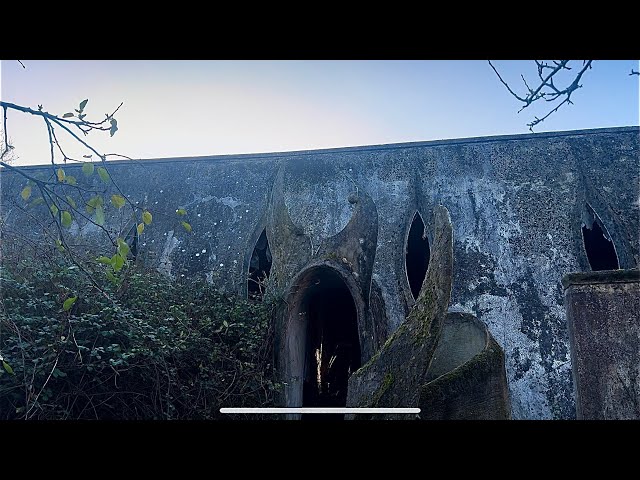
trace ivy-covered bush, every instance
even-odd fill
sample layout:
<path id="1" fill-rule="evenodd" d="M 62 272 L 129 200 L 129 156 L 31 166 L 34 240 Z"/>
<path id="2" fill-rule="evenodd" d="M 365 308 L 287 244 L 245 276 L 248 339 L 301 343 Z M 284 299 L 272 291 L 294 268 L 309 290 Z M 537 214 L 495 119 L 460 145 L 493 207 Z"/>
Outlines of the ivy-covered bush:
<path id="1" fill-rule="evenodd" d="M 3 358 L 0 370 L 0 419 L 199 419 L 238 418 L 219 414 L 219 408 L 226 406 L 245 407 L 272 406 L 279 387 L 274 381 L 273 358 L 273 304 L 253 303 L 218 292 L 203 280 L 192 280 L 173 283 L 155 272 L 129 271 L 118 287 L 106 281 L 102 292 L 91 286 L 76 266 L 40 266 L 23 261 L 10 266 L 6 261 L 0 267 L 0 354 Z"/>

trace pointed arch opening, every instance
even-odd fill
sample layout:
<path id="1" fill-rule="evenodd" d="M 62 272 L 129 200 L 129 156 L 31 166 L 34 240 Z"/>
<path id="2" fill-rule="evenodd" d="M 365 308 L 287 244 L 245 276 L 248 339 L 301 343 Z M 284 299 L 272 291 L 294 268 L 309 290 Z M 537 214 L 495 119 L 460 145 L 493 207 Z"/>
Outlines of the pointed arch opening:
<path id="1" fill-rule="evenodd" d="M 289 309 L 284 336 L 284 347 L 281 367 L 285 383 L 286 406 L 307 407 L 342 407 L 346 405 L 348 382 L 349 376 L 361 366 L 361 348 L 358 324 L 361 312 L 353 295 L 352 288 L 337 270 L 324 264 L 310 268 L 296 278 L 294 291 L 288 298 Z M 343 420 L 344 414 L 294 414 L 289 418 L 300 418 L 304 420 Z"/>
<path id="2" fill-rule="evenodd" d="M 612 239 L 602 221 L 591 207 L 587 203 L 586 208 L 586 217 L 582 225 L 582 233 L 584 246 L 590 266 L 593 271 L 606 270 L 615 270 L 619 269 L 619 260 Z"/>
<path id="3" fill-rule="evenodd" d="M 428 268 L 430 257 L 430 248 L 427 236 L 424 222 L 418 211 L 414 215 L 407 238 L 405 252 L 405 263 L 407 278 L 413 298 L 417 299 Z"/>
<path id="4" fill-rule="evenodd" d="M 266 233 L 266 229 L 264 229 L 257 241 L 255 246 L 249 263 L 248 280 L 248 298 L 254 300 L 261 301 L 265 292 L 266 281 L 269 276 L 272 264 L 272 258 Z"/>

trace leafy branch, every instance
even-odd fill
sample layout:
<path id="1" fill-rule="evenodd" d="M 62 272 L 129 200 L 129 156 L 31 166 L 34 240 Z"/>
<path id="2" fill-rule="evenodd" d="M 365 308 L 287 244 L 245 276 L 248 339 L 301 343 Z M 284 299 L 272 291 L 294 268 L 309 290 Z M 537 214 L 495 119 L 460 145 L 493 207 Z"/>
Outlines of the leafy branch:
<path id="1" fill-rule="evenodd" d="M 533 121 L 527 125 L 532 133 L 534 127 L 545 120 L 552 114 L 556 112 L 565 104 L 573 104 L 571 97 L 576 90 L 582 87 L 580 83 L 583 76 L 592 66 L 593 60 L 583 60 L 582 65 L 568 81 L 561 80 L 561 74 L 566 71 L 570 71 L 574 68 L 570 64 L 571 60 L 554 60 L 549 62 L 535 60 L 537 71 L 537 77 L 531 87 L 524 75 L 520 75 L 527 93 L 523 94 L 516 93 L 503 78 L 490 60 L 489 64 L 501 82 L 512 96 L 523 104 L 518 113 L 536 102 L 541 100 L 552 103 L 559 102 L 547 114 L 540 118 L 535 116 Z"/>
<path id="2" fill-rule="evenodd" d="M 23 210 L 45 205 L 57 234 L 48 236 L 55 238 L 56 249 L 63 254 L 82 271 L 86 273 L 94 287 L 106 294 L 93 279 L 89 270 L 77 260 L 66 239 L 66 231 L 71 228 L 75 219 L 82 219 L 104 232 L 116 251 L 115 255 L 109 258 L 109 262 L 99 262 L 107 265 L 106 276 L 114 283 L 119 283 L 115 275 L 126 263 L 131 247 L 122 237 L 123 230 L 114 233 L 105 227 L 106 196 L 109 189 L 117 191 L 110 198 L 110 203 L 119 211 L 127 205 L 131 211 L 131 218 L 137 225 L 137 233 L 141 234 L 144 226 L 151 223 L 151 212 L 135 204 L 121 190 L 110 174 L 107 163 L 109 157 L 130 158 L 123 155 L 102 153 L 83 138 L 93 131 L 108 132 L 112 137 L 118 130 L 116 115 L 123 103 L 101 120 L 93 122 L 86 117 L 87 98 L 79 103 L 78 108 L 61 116 L 45 111 L 41 105 L 36 109 L 1 101 L 4 142 L 0 158 L 0 166 L 16 173 L 27 181 L 19 195 L 24 202 Z M 24 170 L 13 166 L 5 159 L 14 148 L 10 143 L 7 125 L 7 114 L 9 110 L 42 118 L 47 133 L 52 174 L 48 179 L 38 178 Z M 60 132 L 81 145 L 87 151 L 82 160 L 74 158 L 67 154 L 60 140 Z M 63 168 L 67 161 L 82 163 L 82 172 L 87 181 L 81 182 Z M 91 178 L 96 172 L 104 188 L 95 187 Z M 92 162 L 94 155 L 98 158 L 100 162 Z M 36 199 L 32 198 L 34 192 L 40 193 Z"/>

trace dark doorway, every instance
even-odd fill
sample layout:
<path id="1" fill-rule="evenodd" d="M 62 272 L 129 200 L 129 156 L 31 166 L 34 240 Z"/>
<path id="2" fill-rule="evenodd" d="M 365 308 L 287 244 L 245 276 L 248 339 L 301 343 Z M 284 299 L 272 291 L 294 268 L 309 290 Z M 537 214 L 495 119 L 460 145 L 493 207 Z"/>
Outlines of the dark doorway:
<path id="1" fill-rule="evenodd" d="M 265 288 L 265 283 L 269 275 L 272 263 L 272 259 L 265 228 L 262 232 L 255 245 L 250 261 L 248 283 L 248 298 L 254 300 L 262 300 Z"/>
<path id="2" fill-rule="evenodd" d="M 430 253 L 429 243 L 427 238 L 424 224 L 421 215 L 416 212 L 409 231 L 405 254 L 406 268 L 407 276 L 411 290 L 414 299 L 417 299 L 429 265 Z"/>
<path id="3" fill-rule="evenodd" d="M 311 282 L 306 300 L 307 329 L 303 392 L 303 407 L 342 407 L 346 405 L 348 377 L 360 367 L 360 348 L 358 332 L 356 307 L 350 291 L 337 273 L 329 269 L 321 269 Z M 303 420 L 342 420 L 344 415 L 309 414 L 301 416 Z"/>
<path id="4" fill-rule="evenodd" d="M 619 263 L 615 249 L 612 241 L 608 239 L 598 221 L 594 218 L 590 228 L 583 226 L 582 231 L 585 249 L 587 254 L 588 260 L 593 271 L 604 270 L 614 270 L 619 269 Z"/>

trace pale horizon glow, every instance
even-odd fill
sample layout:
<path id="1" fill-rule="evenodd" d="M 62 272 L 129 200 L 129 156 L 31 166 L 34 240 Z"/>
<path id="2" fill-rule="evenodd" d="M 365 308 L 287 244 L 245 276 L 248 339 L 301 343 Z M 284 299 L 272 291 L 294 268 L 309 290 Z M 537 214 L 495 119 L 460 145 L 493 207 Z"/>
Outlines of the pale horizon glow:
<path id="1" fill-rule="evenodd" d="M 486 61 L 55 61 L 23 61 L 26 70 L 16 60 L 2 60 L 0 72 L 0 99 L 35 109 L 40 103 L 46 111 L 60 115 L 76 108 L 81 100 L 88 98 L 87 120 L 98 120 L 124 102 L 117 116 L 119 130 L 112 139 L 107 133 L 95 132 L 84 138 L 102 153 L 117 153 L 139 159 L 278 152 L 528 133 L 527 122 L 546 113 L 549 105 L 532 106 L 517 114 L 520 104 L 505 90 Z M 582 79 L 583 87 L 573 94 L 574 105 L 564 106 L 534 130 L 540 132 L 639 125 L 638 76 L 629 76 L 631 69 L 638 70 L 638 60 L 616 61 L 597 60 Z M 10 142 L 14 147 L 12 165 L 49 164 L 48 136 L 42 120 L 31 115 L 9 111 L 7 125 Z M 496 66 L 515 88 L 522 90 L 521 73 L 531 72 L 531 61 L 495 61 Z M 60 132 L 60 140 L 70 155 L 79 158 L 88 153 Z"/>

